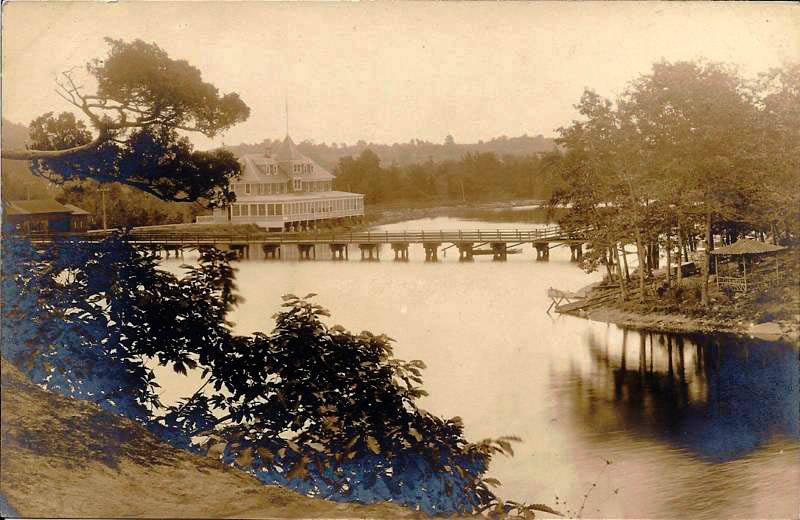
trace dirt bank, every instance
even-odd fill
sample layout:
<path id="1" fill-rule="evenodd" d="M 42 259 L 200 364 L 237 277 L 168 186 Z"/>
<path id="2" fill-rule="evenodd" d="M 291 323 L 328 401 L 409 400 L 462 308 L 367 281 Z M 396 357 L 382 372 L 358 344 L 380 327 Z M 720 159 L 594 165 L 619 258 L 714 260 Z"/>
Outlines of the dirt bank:
<path id="1" fill-rule="evenodd" d="M 392 504 L 366 506 L 339 503 L 309 498 L 276 486 L 266 486 L 243 472 L 224 466 L 212 459 L 173 449 L 130 420 L 109 413 L 92 404 L 59 396 L 36 387 L 6 360 L 2 360 L 2 444 L 0 480 L 0 492 L 9 506 L 23 517 L 84 517 L 215 518 L 219 517 L 258 518 L 403 518 L 423 516 Z"/>

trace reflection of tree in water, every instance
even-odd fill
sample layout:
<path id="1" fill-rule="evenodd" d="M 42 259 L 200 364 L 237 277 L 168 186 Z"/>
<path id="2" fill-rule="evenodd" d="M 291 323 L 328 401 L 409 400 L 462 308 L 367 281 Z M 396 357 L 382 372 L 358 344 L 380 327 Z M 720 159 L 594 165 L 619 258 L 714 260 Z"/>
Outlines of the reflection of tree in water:
<path id="1" fill-rule="evenodd" d="M 625 431 L 642 436 L 658 438 L 712 462 L 723 462 L 747 455 L 776 435 L 798 439 L 798 357 L 796 349 L 787 343 L 751 341 L 732 336 L 639 335 L 638 350 L 628 344 L 629 331 L 624 331 L 621 345 L 611 350 L 592 337 L 589 342 L 592 370 L 588 375 L 573 367 L 569 373 L 569 407 L 587 427 L 599 432 Z"/>

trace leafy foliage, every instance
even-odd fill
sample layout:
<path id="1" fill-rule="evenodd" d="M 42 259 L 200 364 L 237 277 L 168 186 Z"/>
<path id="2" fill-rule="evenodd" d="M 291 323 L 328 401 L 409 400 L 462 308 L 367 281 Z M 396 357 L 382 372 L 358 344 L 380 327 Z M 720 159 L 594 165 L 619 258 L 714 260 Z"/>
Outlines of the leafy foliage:
<path id="1" fill-rule="evenodd" d="M 367 203 L 393 202 L 401 200 L 434 200 L 475 201 L 514 197 L 547 198 L 551 191 L 551 178 L 546 167 L 549 155 L 559 155 L 553 151 L 541 158 L 537 155 L 521 156 L 506 155 L 501 157 L 491 152 L 479 153 L 466 152 L 457 160 L 448 160 L 436 163 L 429 159 L 413 165 L 382 167 L 380 157 L 368 147 L 356 157 L 348 156 L 340 158 L 335 169 L 337 189 L 365 193 Z"/>
<path id="2" fill-rule="evenodd" d="M 85 69 L 98 85 L 96 93 L 87 94 L 71 70 L 62 73 L 57 92 L 88 119 L 91 129 L 73 114 L 65 113 L 55 116 L 50 112 L 34 120 L 30 126 L 30 147 L 26 151 L 3 150 L 3 158 L 32 161 L 33 173 L 55 183 L 92 179 L 101 182 L 117 182 L 134 187 L 166 200 L 179 201 L 203 200 L 210 208 L 233 201 L 234 195 L 228 188 L 229 181 L 240 175 L 240 166 L 232 154 L 223 150 L 207 152 L 194 151 L 188 139 L 179 135 L 180 131 L 201 133 L 210 137 L 248 118 L 250 110 L 235 93 L 220 95 L 215 86 L 202 81 L 199 70 L 182 60 L 171 59 L 156 45 L 137 40 L 128 43 L 120 40 L 106 39 L 110 49 L 106 60 L 92 60 Z"/>
<path id="3" fill-rule="evenodd" d="M 514 436 L 469 443 L 464 437 L 461 418 L 442 419 L 419 408 L 415 401 L 426 393 L 421 387 L 424 362 L 394 359 L 390 338 L 365 331 L 358 334 L 322 322 L 329 313 L 310 299 L 287 295 L 270 334 L 233 335 L 225 316 L 239 302 L 229 255 L 214 249 L 202 250 L 198 266 L 186 266 L 182 279 L 158 269 L 155 257 L 132 247 L 124 236 L 115 235 L 96 243 L 66 240 L 42 247 L 20 238 L 4 238 L 3 302 L 3 354 L 38 383 L 65 395 L 88 400 L 139 421 L 173 445 L 206 453 L 250 472 L 265 483 L 280 483 L 310 495 L 340 500 L 368 502 L 392 500 L 432 514 L 488 511 L 531 516 L 543 507 L 501 501 L 490 488 L 499 482 L 483 477 L 494 454 L 513 455 Z M 197 370 L 206 378 L 200 389 L 173 406 L 164 406 L 159 400 L 151 362 L 170 366 L 179 373 Z"/>
<path id="4" fill-rule="evenodd" d="M 799 88 L 796 64 L 763 75 L 756 84 L 744 80 L 736 71 L 721 64 L 698 62 L 661 62 L 654 64 L 651 73 L 635 79 L 614 103 L 587 89 L 576 106 L 583 118 L 560 130 L 558 142 L 567 151 L 555 164 L 562 183 L 551 199 L 552 206 L 569 205 L 572 210 L 562 222 L 565 226 L 587 228 L 592 249 L 583 264 L 590 271 L 605 263 L 610 277 L 625 286 L 627 280 L 614 256 L 624 256 L 625 244 L 634 244 L 641 268 L 637 274 L 640 298 L 646 299 L 645 281 L 658 266 L 658 248 L 669 250 L 669 261 L 679 258 L 688 243 L 693 245 L 699 235 L 709 244 L 717 233 L 730 243 L 746 233 L 771 234 L 774 242 L 798 237 L 791 222 L 796 215 L 796 191 L 783 188 L 797 181 L 800 153 L 795 122 Z M 709 254 L 711 243 L 703 256 L 703 302 L 708 305 Z"/>

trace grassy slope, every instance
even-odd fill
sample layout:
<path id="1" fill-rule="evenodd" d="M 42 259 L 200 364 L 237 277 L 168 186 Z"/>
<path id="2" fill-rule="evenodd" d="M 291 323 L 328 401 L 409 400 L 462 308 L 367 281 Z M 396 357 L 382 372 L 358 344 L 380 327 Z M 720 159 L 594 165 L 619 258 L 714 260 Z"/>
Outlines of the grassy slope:
<path id="1" fill-rule="evenodd" d="M 392 518 L 418 516 L 407 509 L 388 504 L 367 506 L 344 504 L 309 498 L 279 487 L 262 485 L 253 477 L 208 458 L 173 449 L 130 420 L 109 413 L 90 403 L 62 397 L 36 387 L 4 358 L 2 364 L 2 450 L 0 478 L 0 492 L 20 515 L 30 517 L 155 517 L 167 518 L 196 517 L 282 518 L 346 517 Z"/>

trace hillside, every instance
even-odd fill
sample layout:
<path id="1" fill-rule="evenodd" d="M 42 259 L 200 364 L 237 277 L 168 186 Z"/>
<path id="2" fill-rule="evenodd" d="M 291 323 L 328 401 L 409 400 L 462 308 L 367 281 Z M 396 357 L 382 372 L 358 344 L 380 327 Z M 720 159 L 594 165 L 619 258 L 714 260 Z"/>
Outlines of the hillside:
<path id="1" fill-rule="evenodd" d="M 2 183 L 0 189 L 3 199 L 12 200 L 26 199 L 29 193 L 32 198 L 53 196 L 59 190 L 48 190 L 47 182 L 32 175 L 27 161 L 13 161 L 3 159 L 1 167 L 2 171 Z M 13 149 L 24 148 L 28 140 L 28 130 L 26 126 L 2 119 L 2 149 Z"/>
<path id="2" fill-rule="evenodd" d="M 510 155 L 515 156 L 527 156 L 552 151 L 555 147 L 554 139 L 540 136 L 531 137 L 526 135 L 512 138 L 503 136 L 484 142 L 465 144 L 456 143 L 440 144 L 412 139 L 409 143 L 395 143 L 391 145 L 371 143 L 360 141 L 354 145 L 338 144 L 316 144 L 306 141 L 299 143 L 298 150 L 332 171 L 341 157 L 358 156 L 366 149 L 372 150 L 386 167 L 390 165 L 404 166 L 428 161 L 439 162 L 450 160 L 458 161 L 468 153 L 483 153 L 490 152 L 500 156 Z M 225 147 L 238 156 L 253 153 L 263 154 L 269 148 L 276 150 L 280 144 L 279 140 L 273 141 L 266 139 L 260 143 L 252 144 L 243 144 Z"/>
<path id="3" fill-rule="evenodd" d="M 283 488 L 263 485 L 254 478 L 240 471 L 224 466 L 212 459 L 173 449 L 130 420 L 109 413 L 92 404 L 59 396 L 36 387 L 4 358 L 2 364 L 2 450 L 0 461 L 0 497 L 22 517 L 107 517 L 213 518 L 222 517 L 255 518 L 396 518 L 421 516 L 408 510 L 389 504 L 366 506 L 338 503 L 305 497 Z"/>

